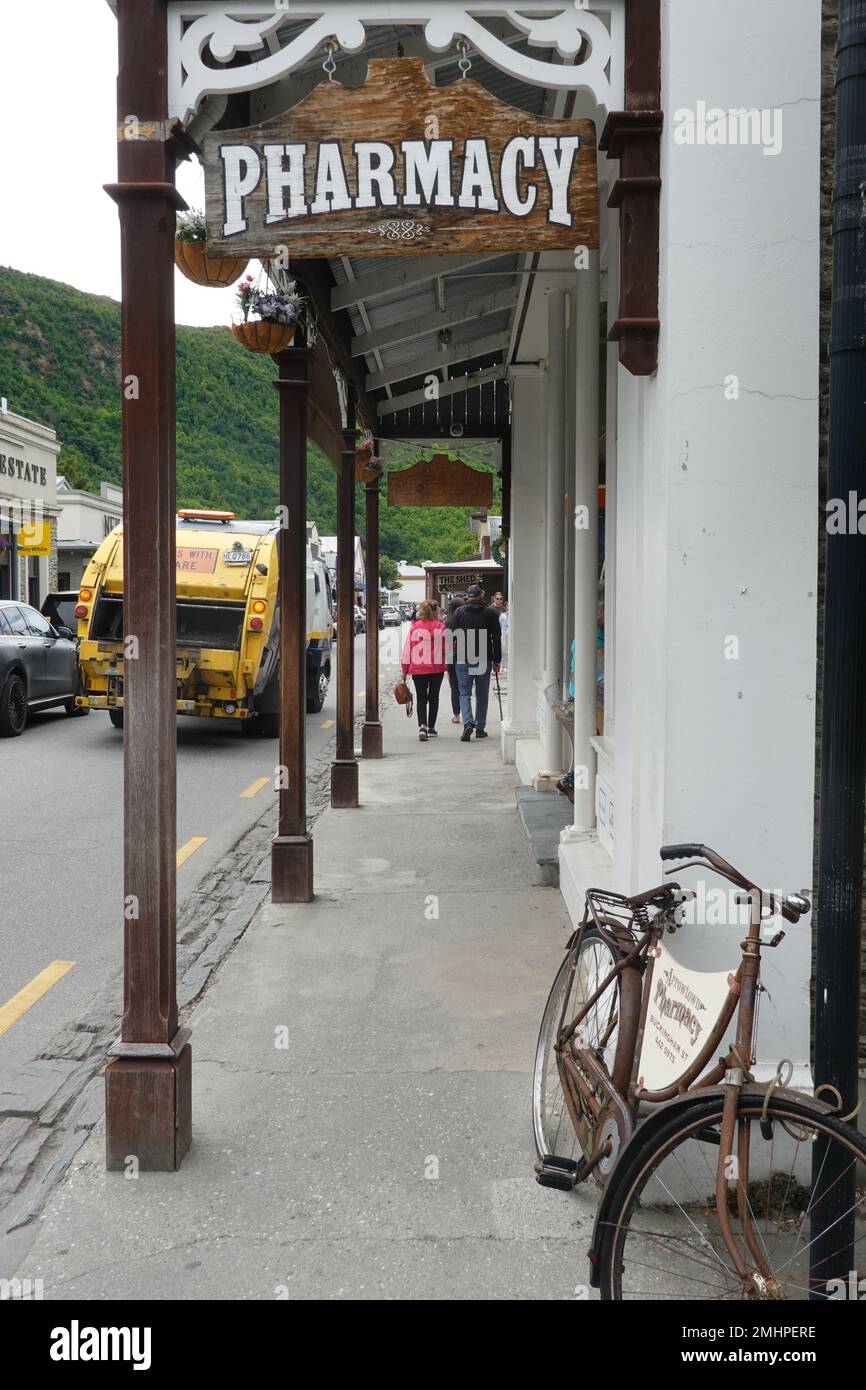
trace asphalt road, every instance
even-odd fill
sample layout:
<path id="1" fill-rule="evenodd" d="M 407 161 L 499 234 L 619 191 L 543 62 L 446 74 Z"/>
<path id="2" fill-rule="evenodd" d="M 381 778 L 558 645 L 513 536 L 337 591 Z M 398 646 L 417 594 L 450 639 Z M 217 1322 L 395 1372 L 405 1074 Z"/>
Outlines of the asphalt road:
<path id="1" fill-rule="evenodd" d="M 83 1011 L 98 988 L 117 971 L 121 956 L 122 852 L 122 733 L 114 729 L 103 712 L 72 720 L 62 710 L 34 716 L 21 738 L 0 741 L 0 802 L 4 809 L 0 838 L 0 1008 L 55 961 L 74 961 L 74 965 L 0 1037 L 0 1090 L 21 1065 L 37 1057 L 57 1032 Z M 186 716 L 178 719 L 177 770 L 177 848 L 190 854 L 177 870 L 178 905 L 265 812 L 267 798 L 273 795 L 273 773 L 278 745 L 275 740 L 242 738 L 238 727 Z M 307 717 L 307 750 L 311 763 L 335 734 L 336 672 L 323 711 Z M 364 636 L 355 641 L 356 712 L 364 712 Z M 394 628 L 380 634 L 383 682 L 394 676 L 386 661 L 394 659 Z"/>

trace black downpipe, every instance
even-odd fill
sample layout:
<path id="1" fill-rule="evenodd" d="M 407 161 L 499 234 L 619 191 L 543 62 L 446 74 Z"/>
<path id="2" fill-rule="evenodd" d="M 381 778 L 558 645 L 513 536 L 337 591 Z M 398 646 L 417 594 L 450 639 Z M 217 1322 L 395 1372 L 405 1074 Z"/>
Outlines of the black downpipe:
<path id="1" fill-rule="evenodd" d="M 844 501 L 848 533 L 828 534 L 824 634 L 824 670 L 816 960 L 814 1076 L 816 1083 L 832 1083 L 841 1095 L 845 1112 L 855 1108 L 858 1092 L 860 928 L 864 865 L 864 794 L 866 774 L 866 537 L 858 533 L 857 499 L 866 495 L 866 7 L 861 0 L 840 0 L 836 82 L 837 110 L 835 179 L 833 197 L 833 272 L 830 386 L 830 435 L 827 498 Z M 811 1214 L 811 1298 L 826 1298 L 826 1280 L 846 1276 L 854 1267 L 855 1169 L 841 1152 L 831 1172 L 824 1146 L 818 1143 L 813 1156 L 814 1205 Z"/>

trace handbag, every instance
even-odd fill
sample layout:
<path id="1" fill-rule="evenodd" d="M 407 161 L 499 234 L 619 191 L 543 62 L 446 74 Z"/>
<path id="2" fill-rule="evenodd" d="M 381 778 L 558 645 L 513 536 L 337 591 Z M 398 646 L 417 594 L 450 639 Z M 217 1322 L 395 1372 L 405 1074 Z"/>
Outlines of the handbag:
<path id="1" fill-rule="evenodd" d="M 412 692 L 405 678 L 401 678 L 395 685 L 394 690 L 395 701 L 406 708 L 407 717 L 411 718 L 413 711 L 413 697 Z"/>

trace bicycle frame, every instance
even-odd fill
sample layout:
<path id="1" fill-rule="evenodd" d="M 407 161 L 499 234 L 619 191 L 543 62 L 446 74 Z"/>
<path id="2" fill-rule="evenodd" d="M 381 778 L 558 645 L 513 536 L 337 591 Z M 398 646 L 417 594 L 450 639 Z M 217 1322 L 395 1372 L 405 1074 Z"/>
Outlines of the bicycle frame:
<path id="1" fill-rule="evenodd" d="M 736 1270 L 750 1297 L 775 1298 L 778 1287 L 755 1235 L 748 1204 L 749 1162 L 749 1122 L 736 1123 L 739 1098 L 754 1060 L 756 1003 L 760 986 L 760 960 L 762 945 L 778 945 L 781 934 L 768 943 L 761 941 L 762 895 L 759 889 L 749 889 L 750 919 L 747 937 L 740 943 L 741 960 L 737 972 L 729 977 L 729 991 L 703 1047 L 685 1071 L 667 1087 L 653 1091 L 642 1088 L 638 1074 L 642 1044 L 651 995 L 654 964 L 665 928 L 664 919 L 647 920 L 646 905 L 676 884 L 629 899 L 607 894 L 597 896 L 632 913 L 632 921 L 646 927 L 636 940 L 632 927 L 602 917 L 591 893 L 587 893 L 587 907 L 572 946 L 576 962 L 589 921 L 623 953 L 574 1018 L 565 1022 L 570 989 L 565 992 L 556 1045 L 557 1063 L 563 1096 L 586 1158 L 585 1175 L 612 1153 L 612 1139 L 594 1149 L 594 1141 L 603 1121 L 613 1118 L 623 1145 L 635 1130 L 640 1106 L 656 1106 L 687 1091 L 725 1085 L 715 1195 L 719 1229 Z M 573 1046 L 573 1039 L 584 1019 L 617 979 L 613 1010 L 594 1050 Z M 749 1270 L 733 1234 L 728 1205 L 728 1185 L 731 1172 L 736 1174 L 738 1219 L 755 1269 Z M 735 1042 L 707 1073 L 702 1076 L 718 1048 L 736 1012 Z M 608 1072 L 602 1053 L 616 1026 L 618 1030 L 612 1073 Z M 736 1164 L 730 1164 L 736 1142 Z"/>

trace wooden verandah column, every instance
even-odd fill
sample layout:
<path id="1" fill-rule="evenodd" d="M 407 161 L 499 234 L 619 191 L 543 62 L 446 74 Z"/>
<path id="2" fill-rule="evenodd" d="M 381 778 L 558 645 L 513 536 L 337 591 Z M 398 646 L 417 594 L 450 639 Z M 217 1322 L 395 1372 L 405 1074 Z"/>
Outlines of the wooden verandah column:
<path id="1" fill-rule="evenodd" d="M 277 834 L 272 843 L 272 902 L 277 903 L 307 902 L 313 898 L 313 840 L 306 827 L 306 593 L 307 419 L 311 352 L 305 347 L 290 347 L 274 357 L 280 374 L 274 383 L 280 394 L 280 515 L 287 520 L 279 535 L 280 658 L 279 813 Z"/>
<path id="2" fill-rule="evenodd" d="M 365 484 L 366 532 L 366 552 L 365 557 L 367 596 L 367 617 L 365 646 L 366 664 L 365 720 L 362 730 L 362 755 L 366 758 L 379 758 L 383 756 L 383 741 L 379 710 L 379 629 L 378 625 L 379 589 L 379 476 Z M 374 443 L 374 453 L 378 451 Z"/>
<path id="3" fill-rule="evenodd" d="M 345 809 L 358 807 L 358 765 L 354 753 L 354 559 L 355 537 L 355 429 L 357 398 L 353 385 L 347 381 L 345 389 L 345 423 L 343 433 L 343 448 L 338 482 L 337 551 L 338 626 L 337 655 L 337 715 L 336 756 L 331 768 L 331 805 L 335 808 Z"/>
<path id="4" fill-rule="evenodd" d="M 118 182 L 106 189 L 119 206 L 122 252 L 122 391 L 124 562 L 124 1003 L 121 1035 L 106 1069 L 107 1168 L 124 1170 L 132 1158 L 141 1170 L 173 1170 L 179 1166 L 191 1140 L 191 1054 L 187 1030 L 179 1032 L 176 996 L 176 866 L 175 353 L 173 252 L 176 209 L 185 207 L 174 186 L 176 157 L 168 119 L 165 0 L 120 0 L 118 7 Z"/>

